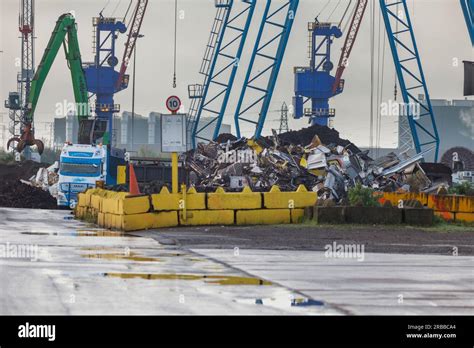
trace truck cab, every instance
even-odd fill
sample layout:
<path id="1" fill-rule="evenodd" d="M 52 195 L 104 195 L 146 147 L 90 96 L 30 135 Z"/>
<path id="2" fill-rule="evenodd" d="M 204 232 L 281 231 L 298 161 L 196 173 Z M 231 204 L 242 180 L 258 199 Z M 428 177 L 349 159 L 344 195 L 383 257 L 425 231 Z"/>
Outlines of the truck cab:
<path id="1" fill-rule="evenodd" d="M 78 193 L 84 192 L 86 189 L 96 187 L 97 181 L 105 181 L 107 170 L 107 146 L 96 145 L 65 144 L 60 155 L 58 190 L 57 202 L 58 206 L 63 206 L 74 207 L 77 202 Z"/>

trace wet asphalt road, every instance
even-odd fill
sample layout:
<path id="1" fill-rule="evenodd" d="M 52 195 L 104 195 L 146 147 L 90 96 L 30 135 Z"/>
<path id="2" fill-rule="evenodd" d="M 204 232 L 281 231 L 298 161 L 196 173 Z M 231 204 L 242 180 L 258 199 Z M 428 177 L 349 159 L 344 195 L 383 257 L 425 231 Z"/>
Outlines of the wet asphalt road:
<path id="1" fill-rule="evenodd" d="M 375 227 L 359 227 L 341 228 L 294 226 L 184 228 L 137 232 L 132 235 L 106 230 L 74 220 L 68 211 L 28 210 L 28 215 L 21 209 L 0 208 L 0 257 L 0 314 L 62 314 L 175 314 L 356 315 L 365 314 L 444 315 L 474 314 L 474 258 L 472 254 L 473 234 L 468 232 L 443 233 L 413 229 L 404 230 L 397 227 L 382 231 Z M 352 244 L 359 249 L 345 253 L 328 255 L 320 250 L 335 243 L 339 245 Z M 20 256 L 4 250 L 33 247 L 33 255 Z M 458 254 L 452 252 L 453 248 L 458 248 Z"/>
<path id="2" fill-rule="evenodd" d="M 139 232 L 133 234 L 155 238 L 162 244 L 177 245 L 184 248 L 231 249 L 235 248 L 248 249 L 277 250 L 304 250 L 323 251 L 328 244 L 336 243 L 345 244 L 364 244 L 365 252 L 388 253 L 453 255 L 454 251 L 459 255 L 474 255 L 474 231 L 455 231 L 441 232 L 412 227 L 396 226 L 392 227 L 370 226 L 294 226 L 275 226 L 225 227 L 220 226 L 185 228 L 173 228 L 156 231 Z"/>

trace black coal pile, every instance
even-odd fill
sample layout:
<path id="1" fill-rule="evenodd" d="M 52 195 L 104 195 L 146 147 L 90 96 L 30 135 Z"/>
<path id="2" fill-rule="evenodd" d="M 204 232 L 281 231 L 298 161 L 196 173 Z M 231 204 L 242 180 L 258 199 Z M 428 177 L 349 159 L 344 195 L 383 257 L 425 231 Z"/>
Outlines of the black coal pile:
<path id="1" fill-rule="evenodd" d="M 52 197 L 49 193 L 39 188 L 21 182 L 20 180 L 28 181 L 33 176 L 37 173 L 39 169 L 48 165 L 46 165 L 31 161 L 9 164 L 0 164 L 0 207 L 26 208 L 47 209 L 57 209 L 57 204 L 56 199 Z"/>
<path id="2" fill-rule="evenodd" d="M 285 145 L 291 145 L 289 144 L 305 146 L 305 145 L 310 144 L 316 134 L 323 144 L 330 144 L 342 146 L 348 149 L 353 153 L 360 153 L 361 151 L 358 147 L 348 140 L 339 138 L 339 132 L 334 129 L 324 126 L 317 125 L 313 125 L 313 126 L 296 131 L 291 131 L 278 135 L 280 142 Z M 271 137 L 266 139 L 271 140 Z"/>
<path id="3" fill-rule="evenodd" d="M 367 155 L 368 151 L 363 152 L 350 141 L 340 138 L 338 132 L 327 127 L 313 126 L 299 131 L 264 137 L 257 140 L 243 138 L 236 140 L 231 137 L 222 137 L 221 142 L 199 143 L 197 148 L 183 155 L 190 182 L 198 191 L 207 192 L 212 191 L 219 187 L 224 187 L 229 191 L 238 191 L 247 185 L 254 191 L 268 191 L 274 185 L 278 185 L 282 191 L 295 191 L 301 183 L 309 190 L 317 192 L 320 199 L 329 199 L 339 202 L 346 198 L 348 189 L 359 183 L 367 187 L 385 191 L 422 191 L 431 188 L 431 182 L 420 166 L 420 162 L 423 158 L 422 154 L 411 157 L 392 153 L 374 160 Z"/>
<path id="4" fill-rule="evenodd" d="M 0 185 L 5 185 L 5 184 L 13 181 L 24 180 L 28 180 L 34 175 L 36 175 L 37 171 L 41 168 L 47 167 L 48 165 L 43 164 L 32 161 L 24 161 L 24 162 L 5 164 L 0 164 Z"/>
<path id="5" fill-rule="evenodd" d="M 19 181 L 10 183 L 8 186 L 2 185 L 0 188 L 0 207 L 22 208 L 43 209 L 57 209 L 57 202 L 55 198 L 51 196 L 48 192 L 43 190 L 40 188 L 28 185 Z"/>

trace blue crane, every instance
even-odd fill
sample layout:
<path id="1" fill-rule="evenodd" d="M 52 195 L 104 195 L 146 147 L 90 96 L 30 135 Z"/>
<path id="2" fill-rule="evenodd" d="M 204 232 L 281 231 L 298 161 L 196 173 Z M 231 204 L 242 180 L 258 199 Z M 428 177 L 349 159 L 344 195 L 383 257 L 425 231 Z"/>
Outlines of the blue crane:
<path id="1" fill-rule="evenodd" d="M 101 140 L 108 147 L 107 156 L 107 184 L 115 184 L 117 174 L 115 170 L 118 164 L 123 164 L 125 151 L 112 147 L 113 121 L 114 114 L 120 112 L 120 106 L 114 102 L 115 94 L 127 88 L 129 81 L 129 76 L 126 71 L 140 33 L 141 28 L 148 4 L 148 0 L 138 0 L 128 27 L 128 36 L 119 72 L 114 69 L 119 63 L 116 50 L 117 33 L 123 34 L 127 32 L 127 27 L 124 22 L 111 17 L 104 17 L 101 12 L 99 16 L 93 19 L 94 37 L 93 47 L 95 55 L 94 62 L 86 64 L 83 67 L 87 83 L 87 89 L 91 98 L 95 96 L 95 104 L 91 106 L 96 116 L 82 123 L 80 134 L 90 134 L 89 144 L 93 144 Z"/>
<path id="2" fill-rule="evenodd" d="M 405 0 L 380 0 L 380 5 L 392 54 L 400 88 L 405 107 L 405 116 L 407 117 L 413 140 L 416 153 L 420 153 L 435 147 L 434 161 L 436 162 L 439 154 L 440 137 L 437 128 L 433 110 L 419 52 L 418 49 L 408 8 Z M 424 100 L 420 100 L 419 94 L 424 94 Z"/>
<path id="3" fill-rule="evenodd" d="M 367 5 L 368 0 L 358 0 L 351 22 L 349 31 L 344 44 L 335 76 L 330 75 L 335 65 L 331 62 L 331 47 L 335 38 L 340 38 L 343 34 L 339 26 L 333 25 L 330 23 L 321 23 L 317 20 L 308 24 L 308 28 L 310 35 L 310 67 L 295 67 L 295 96 L 293 100 L 294 110 L 294 117 L 298 119 L 304 116 L 309 117 L 311 124 L 316 124 L 327 126 L 330 118 L 335 117 L 335 109 L 329 107 L 329 100 L 343 92 L 345 82 L 342 78 L 343 73 L 347 64 L 358 34 Z M 311 100 L 311 108 L 304 108 L 304 105 Z"/>
<path id="4" fill-rule="evenodd" d="M 100 16 L 93 19 L 94 35 L 94 39 L 93 46 L 95 55 L 94 62 L 85 65 L 84 70 L 87 82 L 87 86 L 88 92 L 95 96 L 96 100 L 93 109 L 96 115 L 95 119 L 91 120 L 89 125 L 91 133 L 95 134 L 91 142 L 103 137 L 103 144 L 110 144 L 112 135 L 113 125 L 113 114 L 120 112 L 120 106 L 114 102 L 114 95 L 128 87 L 129 75 L 125 74 L 128 65 L 140 32 L 141 27 L 148 3 L 148 0 L 138 0 L 129 27 L 128 39 L 126 43 L 120 70 L 116 72 L 115 68 L 119 63 L 116 53 L 116 42 L 118 38 L 117 32 L 123 34 L 127 32 L 127 27 L 124 22 L 110 17 L 104 17 L 100 12 Z"/>
<path id="5" fill-rule="evenodd" d="M 200 85 L 190 85 L 188 89 L 189 97 L 192 101 L 188 117 L 188 126 L 191 131 L 191 141 L 194 148 L 197 140 L 215 140 L 218 136 L 238 69 L 256 5 L 256 0 L 242 0 L 242 8 L 237 7 L 234 0 L 216 0 L 215 5 L 217 11 L 201 67 L 200 73 L 204 75 L 204 83 Z M 204 133 L 211 125 L 215 125 L 212 139 L 205 138 Z M 203 120 L 203 115 L 208 115 L 207 120 Z"/>
<path id="6" fill-rule="evenodd" d="M 329 99 L 343 92 L 344 84 L 344 80 L 342 80 L 335 92 L 332 88 L 336 79 L 331 75 L 334 65 L 331 61 L 331 48 L 334 38 L 340 38 L 342 35 L 340 28 L 329 23 L 321 23 L 316 19 L 314 23 L 309 23 L 308 27 L 311 39 L 310 44 L 310 57 L 311 59 L 309 67 L 295 67 L 295 97 L 293 98 L 294 110 L 294 117 L 297 119 L 304 116 L 309 117 L 312 124 L 317 124 L 327 126 L 330 117 L 335 117 L 335 109 L 329 107 Z M 304 109 L 304 104 L 310 99 L 313 107 Z"/>
<path id="7" fill-rule="evenodd" d="M 380 0 L 380 6 L 392 52 L 395 67 L 405 107 L 403 109 L 408 120 L 416 152 L 420 153 L 430 148 L 435 147 L 435 162 L 438 157 L 440 140 L 418 49 L 408 9 L 405 0 Z M 334 117 L 335 113 L 334 109 L 329 108 L 329 99 L 342 92 L 344 88 L 345 81 L 341 78 L 353 47 L 367 6 L 367 0 L 359 0 L 356 5 L 349 31 L 347 35 L 335 77 L 331 76 L 330 72 L 333 67 L 330 61 L 330 49 L 333 39 L 342 36 L 338 28 L 327 23 L 320 23 L 316 20 L 309 28 L 312 37 L 311 54 L 311 66 L 307 68 L 295 68 L 295 117 L 309 116 L 312 124 L 327 125 L 329 117 Z M 304 110 L 303 106 L 308 100 L 312 100 L 312 107 Z M 419 100 L 418 94 L 423 94 L 425 100 Z M 318 44 L 318 37 L 322 38 Z"/>
<path id="8" fill-rule="evenodd" d="M 460 0 L 460 2 L 462 9 L 466 22 L 472 45 L 474 46 L 474 0 Z"/>
<path id="9" fill-rule="evenodd" d="M 241 138 L 241 130 L 243 123 L 249 123 L 255 128 L 254 137 L 257 140 L 261 135 L 281 67 L 284 55 L 290 35 L 299 4 L 299 0 L 292 0 L 286 1 L 281 5 L 272 6 L 272 0 L 266 0 L 266 2 L 261 22 L 241 93 L 238 102 L 234 116 L 237 137 Z M 267 36 L 271 37 L 268 39 L 263 39 Z"/>

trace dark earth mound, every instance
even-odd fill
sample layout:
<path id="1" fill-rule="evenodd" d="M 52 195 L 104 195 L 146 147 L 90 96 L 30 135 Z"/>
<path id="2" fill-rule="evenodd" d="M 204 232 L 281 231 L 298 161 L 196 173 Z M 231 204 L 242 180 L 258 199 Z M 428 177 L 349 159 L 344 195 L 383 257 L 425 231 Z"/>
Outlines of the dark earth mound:
<path id="1" fill-rule="evenodd" d="M 326 126 L 315 125 L 310 127 L 304 128 L 298 131 L 290 131 L 279 135 L 280 140 L 286 145 L 292 144 L 305 146 L 310 144 L 315 135 L 317 135 L 323 144 L 326 145 L 334 144 L 346 147 L 353 153 L 358 153 L 362 151 L 359 148 L 348 140 L 339 138 L 339 132 Z"/>
<path id="2" fill-rule="evenodd" d="M 9 164 L 0 164 L 0 207 L 24 208 L 47 209 L 57 209 L 57 204 L 56 199 L 52 197 L 49 193 L 39 188 L 30 186 L 26 184 L 21 183 L 20 180 L 27 180 L 37 173 L 39 168 L 47 166 L 46 164 L 42 164 L 31 161 L 25 161 L 25 162 Z"/>

